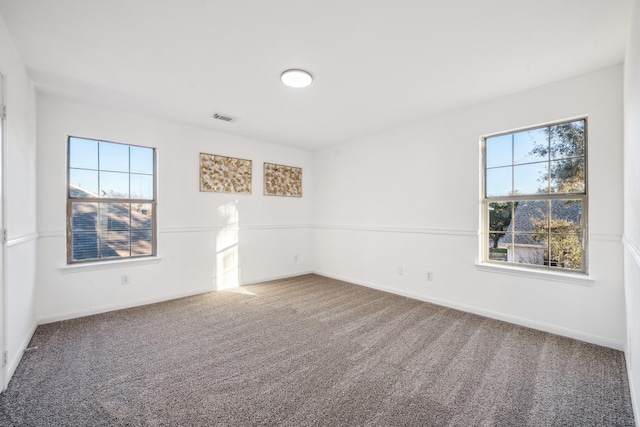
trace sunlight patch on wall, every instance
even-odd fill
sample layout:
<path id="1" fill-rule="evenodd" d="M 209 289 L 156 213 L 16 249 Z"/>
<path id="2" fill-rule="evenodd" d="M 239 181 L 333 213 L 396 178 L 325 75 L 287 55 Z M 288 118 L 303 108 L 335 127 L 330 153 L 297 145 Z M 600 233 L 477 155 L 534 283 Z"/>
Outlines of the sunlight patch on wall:
<path id="1" fill-rule="evenodd" d="M 216 246 L 216 289 L 220 290 L 232 288 L 240 286 L 239 246 L 239 213 L 235 203 L 230 202 L 218 208 L 218 215 L 224 218 L 225 226 L 217 233 Z"/>

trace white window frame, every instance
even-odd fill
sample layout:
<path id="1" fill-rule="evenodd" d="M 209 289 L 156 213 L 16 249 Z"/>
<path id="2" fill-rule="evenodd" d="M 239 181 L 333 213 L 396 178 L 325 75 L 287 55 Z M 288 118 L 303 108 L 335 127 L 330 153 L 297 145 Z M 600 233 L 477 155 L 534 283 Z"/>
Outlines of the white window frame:
<path id="1" fill-rule="evenodd" d="M 66 142 L 67 158 L 66 172 L 67 182 L 67 210 L 66 214 L 67 230 L 66 234 L 67 254 L 67 265 L 88 264 L 97 264 L 119 262 L 144 258 L 157 257 L 157 151 L 154 147 L 150 147 L 91 138 L 69 135 Z M 70 170 L 71 172 L 70 157 L 71 153 L 70 146 L 70 142 L 72 138 L 123 145 L 129 147 L 139 147 L 153 150 L 153 199 L 112 198 L 102 197 L 84 197 L 80 198 L 71 196 L 71 191 Z M 73 260 L 73 229 L 72 224 L 73 202 L 93 203 L 108 204 L 108 203 L 121 204 L 140 204 L 151 205 L 151 254 L 135 255 L 103 258 L 102 257 L 78 260 Z M 98 242 L 98 251 L 101 246 Z M 129 227 L 129 233 L 131 233 L 131 227 Z M 97 172 L 101 171 L 98 166 Z"/>
<path id="2" fill-rule="evenodd" d="M 510 270 L 519 269 L 542 273 L 561 274 L 567 273 L 572 275 L 589 276 L 589 262 L 588 203 L 589 199 L 588 182 L 588 119 L 584 116 L 558 121 L 486 135 L 481 138 L 481 157 L 482 161 L 481 170 L 481 218 L 482 222 L 481 231 L 481 261 L 482 265 Z M 529 195 L 515 195 L 495 197 L 487 196 L 487 185 L 486 181 L 487 166 L 486 143 L 487 139 L 499 136 L 510 135 L 522 132 L 545 128 L 574 122 L 584 121 L 584 192 L 564 193 L 553 193 Z M 491 260 L 489 255 L 491 241 L 490 237 L 489 212 L 489 204 L 495 202 L 522 202 L 544 200 L 568 200 L 580 200 L 582 204 L 582 215 L 581 219 L 582 231 L 582 263 L 580 269 L 557 268 L 549 260 L 547 265 L 542 265 L 519 263 L 512 261 L 501 261 Z M 511 222 L 513 221 L 515 208 L 512 208 Z M 512 245 L 515 243 L 512 237 Z M 512 166 L 516 165 L 512 161 Z"/>

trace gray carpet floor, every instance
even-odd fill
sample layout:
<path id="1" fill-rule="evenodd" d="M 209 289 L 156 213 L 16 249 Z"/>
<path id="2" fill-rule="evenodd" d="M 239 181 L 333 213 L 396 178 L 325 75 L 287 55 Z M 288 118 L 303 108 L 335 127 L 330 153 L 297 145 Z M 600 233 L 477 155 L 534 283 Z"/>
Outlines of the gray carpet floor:
<path id="1" fill-rule="evenodd" d="M 30 345 L 38 348 L 25 354 L 7 390 L 0 397 L 0 426 L 388 426 L 634 426 L 623 353 L 577 341 L 315 275 L 308 275 L 244 287 L 236 291 L 224 291 L 39 326 Z"/>

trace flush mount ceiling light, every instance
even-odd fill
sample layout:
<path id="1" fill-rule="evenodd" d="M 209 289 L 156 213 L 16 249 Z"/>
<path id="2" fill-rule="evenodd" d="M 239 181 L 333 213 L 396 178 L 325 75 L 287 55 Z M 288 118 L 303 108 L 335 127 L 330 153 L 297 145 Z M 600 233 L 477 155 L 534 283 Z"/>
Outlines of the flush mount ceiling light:
<path id="1" fill-rule="evenodd" d="M 312 82 L 313 78 L 309 72 L 303 70 L 297 69 L 290 69 L 285 71 L 281 75 L 281 81 L 286 85 L 290 87 L 297 88 L 301 88 L 309 86 Z"/>

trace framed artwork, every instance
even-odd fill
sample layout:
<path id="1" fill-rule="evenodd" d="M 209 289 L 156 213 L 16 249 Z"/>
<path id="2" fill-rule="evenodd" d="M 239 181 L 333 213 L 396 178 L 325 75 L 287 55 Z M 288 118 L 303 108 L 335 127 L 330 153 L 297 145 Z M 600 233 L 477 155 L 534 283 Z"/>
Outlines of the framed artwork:
<path id="1" fill-rule="evenodd" d="M 252 190 L 252 161 L 250 160 L 236 158 L 203 153 L 200 153 L 200 191 L 207 192 L 235 193 L 240 194 L 251 194 Z"/>
<path id="2" fill-rule="evenodd" d="M 264 195 L 275 196 L 302 197 L 302 168 L 275 164 L 264 162 Z"/>

